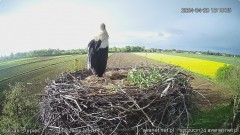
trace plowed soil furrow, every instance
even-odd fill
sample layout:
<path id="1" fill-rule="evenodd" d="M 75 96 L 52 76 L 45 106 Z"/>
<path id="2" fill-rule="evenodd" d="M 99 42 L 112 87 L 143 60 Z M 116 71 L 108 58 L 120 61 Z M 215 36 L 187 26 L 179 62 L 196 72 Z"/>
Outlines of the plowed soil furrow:
<path id="1" fill-rule="evenodd" d="M 116 53 L 112 55 L 111 55 L 108 60 L 108 63 L 107 67 L 110 68 L 125 68 L 134 67 L 141 64 L 148 65 L 152 64 L 160 66 L 162 66 L 166 65 L 166 64 L 158 62 L 158 61 L 153 60 L 139 56 L 135 55 L 136 54 L 126 53 Z"/>

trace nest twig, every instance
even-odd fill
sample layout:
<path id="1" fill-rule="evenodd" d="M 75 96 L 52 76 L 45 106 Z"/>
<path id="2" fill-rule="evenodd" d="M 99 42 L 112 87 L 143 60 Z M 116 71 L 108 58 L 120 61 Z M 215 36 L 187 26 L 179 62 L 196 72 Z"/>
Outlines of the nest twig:
<path id="1" fill-rule="evenodd" d="M 119 85 L 115 85 L 115 91 L 104 92 L 98 91 L 82 85 L 81 80 L 90 75 L 90 72 L 84 71 L 78 74 L 68 74 L 54 81 L 45 88 L 46 92 L 42 100 L 43 105 L 42 108 L 42 115 L 43 129 L 42 134 L 92 134 L 109 135 L 117 134 L 128 135 L 139 134 L 149 132 L 156 132 L 159 134 L 173 134 L 173 133 L 160 130 L 161 129 L 173 129 L 172 131 L 177 132 L 177 129 L 184 127 L 188 127 L 190 116 L 190 112 L 194 106 L 193 103 L 192 94 L 193 90 L 189 82 L 189 76 L 176 70 L 175 68 L 165 69 L 158 68 L 162 72 L 175 75 L 170 78 L 164 78 L 161 84 L 156 84 L 156 86 L 150 89 L 128 89 Z"/>

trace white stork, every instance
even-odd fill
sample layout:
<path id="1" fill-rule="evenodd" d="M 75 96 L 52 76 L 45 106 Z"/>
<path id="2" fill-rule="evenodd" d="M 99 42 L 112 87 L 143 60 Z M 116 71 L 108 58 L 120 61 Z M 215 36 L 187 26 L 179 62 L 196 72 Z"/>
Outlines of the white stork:
<path id="1" fill-rule="evenodd" d="M 91 40 L 89 44 L 88 45 L 88 69 L 91 69 L 93 73 L 97 75 L 98 77 L 102 77 L 105 71 L 107 63 L 108 55 L 108 51 L 109 41 L 108 43 L 109 36 L 106 30 L 106 27 L 104 23 L 103 22 L 100 26 L 101 31 L 100 35 Z"/>

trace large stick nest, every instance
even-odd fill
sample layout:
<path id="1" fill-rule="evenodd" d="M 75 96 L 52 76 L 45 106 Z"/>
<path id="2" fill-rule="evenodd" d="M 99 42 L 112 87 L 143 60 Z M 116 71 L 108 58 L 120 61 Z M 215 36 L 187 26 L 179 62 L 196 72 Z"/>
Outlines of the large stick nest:
<path id="1" fill-rule="evenodd" d="M 133 69 L 108 69 L 103 78 L 99 78 L 93 75 L 88 71 L 83 71 L 72 74 L 67 74 L 54 81 L 50 84 L 46 86 L 44 95 L 42 101 L 43 104 L 42 109 L 43 134 L 99 134 L 103 135 L 118 134 L 126 135 L 141 134 L 148 132 L 157 132 L 157 134 L 174 134 L 167 130 L 161 130 L 164 129 L 174 129 L 175 133 L 180 128 L 187 127 L 189 122 L 190 113 L 194 106 L 193 103 L 192 88 L 189 81 L 190 77 L 179 71 L 174 67 L 162 68 L 158 67 L 157 69 L 162 75 L 161 81 L 150 88 L 139 88 L 139 84 L 131 84 L 126 78 L 130 70 L 137 70 L 142 69 L 147 72 L 150 68 L 148 67 L 141 67 Z"/>

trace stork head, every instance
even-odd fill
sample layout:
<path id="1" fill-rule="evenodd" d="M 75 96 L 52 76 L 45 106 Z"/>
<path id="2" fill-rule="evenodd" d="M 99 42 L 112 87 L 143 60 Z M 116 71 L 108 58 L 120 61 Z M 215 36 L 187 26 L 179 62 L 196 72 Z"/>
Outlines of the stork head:
<path id="1" fill-rule="evenodd" d="M 106 27 L 104 23 L 103 22 L 100 26 L 101 31 L 102 30 L 106 30 L 106 28 L 104 27 Z"/>

